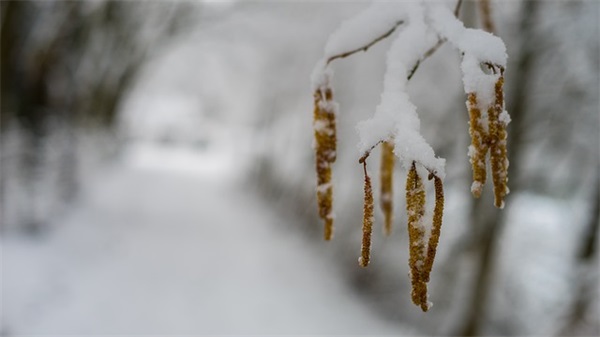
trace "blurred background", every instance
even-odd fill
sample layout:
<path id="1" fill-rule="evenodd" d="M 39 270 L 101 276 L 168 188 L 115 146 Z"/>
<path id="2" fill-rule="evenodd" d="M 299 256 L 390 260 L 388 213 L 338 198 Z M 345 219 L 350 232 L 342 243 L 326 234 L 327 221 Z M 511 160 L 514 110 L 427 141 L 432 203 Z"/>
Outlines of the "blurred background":
<path id="1" fill-rule="evenodd" d="M 329 36 L 341 22 L 367 7 L 369 3 L 294 1 L 222 2 L 2 1 L 1 6 L 1 74 L 0 165 L 2 276 L 1 335 L 219 334 L 518 335 L 599 335 L 598 264 L 599 188 L 600 4 L 596 1 L 492 1 L 497 33 L 507 44 L 506 100 L 509 113 L 510 194 L 504 211 L 494 209 L 490 184 L 479 201 L 470 197 L 471 173 L 467 155 L 469 139 L 458 52 L 446 44 L 420 67 L 410 84 L 410 94 L 419 111 L 423 134 L 439 156 L 447 158 L 446 203 L 442 235 L 430 285 L 431 310 L 426 314 L 411 303 L 403 184 L 406 172 L 397 167 L 395 183 L 395 227 L 392 237 L 383 238 L 381 213 L 377 212 L 371 265 L 366 270 L 358 267 L 362 214 L 362 169 L 358 162 L 356 123 L 370 117 L 379 101 L 389 40 L 335 64 L 335 89 L 341 112 L 338 118 L 338 159 L 334 167 L 336 233 L 333 242 L 322 242 L 322 225 L 317 218 L 312 131 L 312 95 L 308 78 Z M 481 27 L 478 2 L 464 1 L 460 16 L 467 26 Z M 378 160 L 369 161 L 372 174 L 378 171 Z"/>

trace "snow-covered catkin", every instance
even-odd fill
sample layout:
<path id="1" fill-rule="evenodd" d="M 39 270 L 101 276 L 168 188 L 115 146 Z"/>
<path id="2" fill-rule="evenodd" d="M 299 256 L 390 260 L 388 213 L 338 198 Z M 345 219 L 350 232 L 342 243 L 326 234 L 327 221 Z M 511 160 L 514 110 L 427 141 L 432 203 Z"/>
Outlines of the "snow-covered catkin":
<path id="1" fill-rule="evenodd" d="M 504 198 L 508 192 L 507 184 L 508 180 L 508 166 L 507 149 L 506 145 L 507 141 L 506 124 L 505 120 L 500 120 L 500 115 L 504 110 L 503 84 L 505 79 L 501 75 L 495 85 L 495 101 L 493 106 L 491 106 L 488 112 L 489 124 L 490 148 L 490 158 L 493 182 L 494 186 L 495 206 L 499 208 L 504 208 Z"/>
<path id="2" fill-rule="evenodd" d="M 370 177 L 368 176 L 366 160 L 363 161 L 364 175 L 364 194 L 363 217 L 361 255 L 358 260 L 360 267 L 367 267 L 370 261 L 371 239 L 374 214 L 374 202 L 371 181 Z"/>
<path id="3" fill-rule="evenodd" d="M 422 180 L 417 171 L 414 161 L 408 173 L 406 185 L 406 197 L 408 220 L 409 248 L 409 263 L 412 287 L 411 297 L 414 304 L 419 305 L 423 311 L 428 311 L 427 294 L 427 286 L 423 278 L 423 269 L 425 261 L 425 244 L 424 240 L 425 232 L 422 222 L 425 211 L 425 189 Z"/>
<path id="4" fill-rule="evenodd" d="M 326 87 L 317 89 L 314 94 L 314 126 L 317 180 L 317 198 L 320 218 L 324 220 L 324 236 L 325 240 L 331 240 L 333 236 L 333 187 L 331 182 L 332 174 L 331 164 L 336 160 L 336 127 L 335 112 L 331 88 Z"/>
<path id="5" fill-rule="evenodd" d="M 441 233 L 442 222 L 444 206 L 444 202 L 443 181 L 438 177 L 433 175 L 435 194 L 435 204 L 433 216 L 433 222 L 427 248 L 427 254 L 425 259 L 425 263 L 423 275 L 423 282 L 429 282 L 430 278 L 430 274 L 432 269 Z"/>
<path id="6" fill-rule="evenodd" d="M 387 141 L 382 143 L 381 152 L 380 181 L 380 193 L 381 209 L 384 215 L 384 235 L 390 235 L 392 231 L 393 215 L 393 174 L 395 161 L 394 148 L 394 143 L 391 141 Z"/>
<path id="7" fill-rule="evenodd" d="M 487 135 L 483 125 L 481 111 L 478 106 L 477 99 L 477 95 L 474 93 L 469 93 L 467 102 L 469 117 L 469 131 L 471 138 L 471 144 L 469 148 L 469 155 L 473 173 L 473 182 L 471 187 L 471 191 L 475 198 L 480 198 L 486 179 L 486 157 L 488 149 L 487 140 Z"/>

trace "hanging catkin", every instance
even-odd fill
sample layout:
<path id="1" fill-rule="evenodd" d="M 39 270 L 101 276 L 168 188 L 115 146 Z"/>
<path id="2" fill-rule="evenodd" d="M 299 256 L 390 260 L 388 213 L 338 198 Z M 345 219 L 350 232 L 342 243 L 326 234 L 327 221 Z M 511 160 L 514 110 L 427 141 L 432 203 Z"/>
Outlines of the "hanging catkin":
<path id="1" fill-rule="evenodd" d="M 422 180 L 417 171 L 414 161 L 408 173 L 406 185 L 406 197 L 408 220 L 409 246 L 409 264 L 411 277 L 412 289 L 411 297 L 414 304 L 421 306 L 423 311 L 427 311 L 428 307 L 427 300 L 427 286 L 423 278 L 423 271 L 425 260 L 425 242 L 424 240 L 425 232 L 422 221 L 425 213 L 425 189 Z"/>
<path id="2" fill-rule="evenodd" d="M 387 141 L 382 143 L 381 154 L 380 179 L 381 193 L 380 192 L 381 209 L 384 215 L 384 235 L 391 235 L 393 220 L 393 174 L 395 161 L 394 148 L 394 143 L 391 141 Z"/>
<path id="3" fill-rule="evenodd" d="M 336 158 L 336 131 L 335 110 L 331 88 L 327 87 L 316 90 L 314 94 L 314 128 L 317 178 L 317 199 L 319 211 L 319 217 L 324 220 L 324 236 L 325 240 L 331 240 L 333 236 L 333 212 L 332 208 L 333 200 L 333 187 L 331 182 L 332 174 L 331 166 Z"/>
<path id="4" fill-rule="evenodd" d="M 435 204 L 433 216 L 433 222 L 427 248 L 427 252 L 423 274 L 423 282 L 429 282 L 430 276 L 434 261 L 441 232 L 442 221 L 444 205 L 444 201 L 443 182 L 439 177 L 432 175 L 434 180 L 435 198 Z"/>
<path id="5" fill-rule="evenodd" d="M 486 180 L 486 157 L 488 149 L 486 132 L 484 128 L 480 109 L 477 102 L 477 97 L 475 93 L 470 93 L 468 96 L 468 102 L 467 102 L 469 117 L 469 131 L 471 138 L 471 144 L 469 147 L 469 155 L 473 173 L 473 182 L 471 188 L 472 194 L 477 198 L 481 197 L 482 190 Z"/>
<path id="6" fill-rule="evenodd" d="M 370 261 L 371 240 L 374 212 L 374 201 L 370 177 L 368 176 L 366 160 L 363 161 L 364 177 L 364 193 L 363 216 L 362 238 L 361 253 L 358 262 L 361 267 L 367 267 Z"/>
<path id="7" fill-rule="evenodd" d="M 507 182 L 508 180 L 508 164 L 506 142 L 507 142 L 506 121 L 499 119 L 504 110 L 503 86 L 504 80 L 503 76 L 500 76 L 495 85 L 495 101 L 493 106 L 488 110 L 490 142 L 490 157 L 492 176 L 494 186 L 495 206 L 499 208 L 504 208 L 504 198 L 508 192 Z"/>
<path id="8" fill-rule="evenodd" d="M 381 143 L 380 188 L 380 205 L 384 221 L 383 231 L 385 235 L 391 235 L 393 223 L 393 177 L 396 155 L 405 167 L 410 164 L 406 181 L 406 201 L 409 243 L 409 266 L 412 289 L 411 300 L 425 312 L 429 309 L 428 286 L 440 238 L 444 206 L 443 179 L 445 175 L 445 161 L 435 156 L 433 149 L 420 134 L 419 118 L 405 90 L 416 70 L 447 41 L 462 53 L 461 67 L 469 117 L 469 133 L 471 140 L 469 155 L 473 178 L 471 191 L 475 198 L 480 198 L 487 179 L 487 158 L 490 151 L 490 162 L 496 207 L 503 208 L 505 197 L 508 193 L 507 125 L 511 120 L 504 108 L 504 68 L 506 64 L 506 46 L 495 34 L 490 0 L 480 0 L 483 23 L 488 33 L 466 27 L 458 18 L 463 1 L 457 0 L 453 14 L 445 4 L 435 5 L 426 0 L 421 0 L 424 4 L 413 6 L 406 11 L 389 10 L 396 6 L 375 4 L 355 19 L 345 21 L 329 39 L 323 57 L 316 65 L 311 78 L 314 94 L 314 126 L 319 218 L 323 219 L 325 241 L 333 238 L 333 199 L 332 166 L 336 158 L 336 122 L 337 106 L 333 99 L 331 87 L 333 73 L 332 62 L 367 50 L 377 43 L 391 36 L 399 26 L 405 26 L 388 53 L 388 69 L 385 76 L 381 103 L 377 108 L 373 117 L 358 124 L 361 156 L 359 160 L 364 170 L 364 197 L 361 250 L 358 264 L 366 268 L 370 262 L 374 216 L 374 203 L 371 179 L 368 174 L 366 160 L 374 149 Z M 429 207 L 426 215 L 426 196 L 423 179 L 427 171 L 433 181 L 435 193 L 435 204 L 432 211 Z M 389 19 L 379 23 L 376 28 L 371 27 L 357 38 L 355 33 L 363 29 L 365 21 L 380 19 L 382 14 Z M 437 42 L 429 47 L 427 41 L 432 32 L 438 35 Z M 424 43 L 415 45 L 410 42 L 416 37 Z"/>

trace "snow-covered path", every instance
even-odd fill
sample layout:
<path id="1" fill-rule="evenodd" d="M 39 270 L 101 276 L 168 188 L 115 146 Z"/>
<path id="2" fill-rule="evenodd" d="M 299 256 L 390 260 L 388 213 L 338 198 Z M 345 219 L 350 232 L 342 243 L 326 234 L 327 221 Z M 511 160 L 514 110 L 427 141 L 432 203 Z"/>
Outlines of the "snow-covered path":
<path id="1" fill-rule="evenodd" d="M 57 230 L 39 240 L 3 239 L 3 329 L 8 335 L 45 334 L 67 335 L 142 334 L 164 335 L 185 334 L 398 334 L 400 329 L 380 320 L 344 286 L 344 282 L 318 254 L 313 243 L 288 231 L 287 226 L 264 202 L 229 181 L 234 177 L 220 168 L 203 174 L 192 174 L 140 163 L 145 161 L 138 160 L 114 168 L 101 175 L 92 186 L 81 203 L 56 226 Z"/>

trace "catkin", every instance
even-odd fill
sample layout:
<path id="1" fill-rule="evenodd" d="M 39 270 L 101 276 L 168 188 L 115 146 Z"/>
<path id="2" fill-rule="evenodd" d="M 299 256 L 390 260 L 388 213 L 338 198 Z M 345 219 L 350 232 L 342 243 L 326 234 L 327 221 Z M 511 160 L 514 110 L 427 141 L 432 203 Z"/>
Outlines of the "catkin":
<path id="1" fill-rule="evenodd" d="M 442 220 L 444 207 L 444 200 L 443 183 L 440 177 L 433 176 L 434 180 L 435 198 L 435 204 L 433 216 L 433 222 L 427 248 L 427 252 L 423 274 L 423 282 L 429 282 L 430 278 L 430 274 L 432 269 L 441 233 Z"/>
<path id="2" fill-rule="evenodd" d="M 481 197 L 482 190 L 486 180 L 486 157 L 488 149 L 486 132 L 483 126 L 480 109 L 477 105 L 477 97 L 475 93 L 469 93 L 467 103 L 469 115 L 469 131 L 471 138 L 471 144 L 469 150 L 469 155 L 473 173 L 473 183 L 471 189 L 472 194 L 477 198 Z"/>
<path id="3" fill-rule="evenodd" d="M 374 212 L 374 201 L 370 177 L 368 176 L 366 160 L 363 161 L 364 175 L 364 194 L 363 217 L 361 255 L 358 260 L 360 267 L 367 267 L 370 261 L 371 240 Z"/>
<path id="4" fill-rule="evenodd" d="M 414 304 L 421 306 L 423 311 L 428 311 L 427 296 L 427 286 L 423 278 L 423 271 L 425 260 L 425 244 L 424 240 L 425 232 L 422 222 L 425 211 L 425 190 L 421 178 L 417 172 L 414 161 L 408 173 L 406 185 L 406 197 L 408 220 L 409 248 L 409 263 L 412 287 L 411 297 Z"/>
<path id="5" fill-rule="evenodd" d="M 384 215 L 384 235 L 390 235 L 392 231 L 393 215 L 393 174 L 395 161 L 394 148 L 394 143 L 391 141 L 387 141 L 382 143 L 381 154 L 380 179 L 381 191 L 380 195 L 381 205 L 381 209 Z"/>
<path id="6" fill-rule="evenodd" d="M 320 218 L 324 220 L 324 236 L 325 240 L 331 240 L 333 236 L 333 187 L 331 182 L 332 174 L 331 164 L 336 160 L 336 130 L 335 111 L 332 92 L 331 88 L 326 87 L 317 89 L 314 94 L 314 127 L 317 180 L 317 199 Z"/>
<path id="7" fill-rule="evenodd" d="M 503 86 L 504 80 L 503 76 L 500 76 L 495 85 L 495 101 L 493 106 L 488 110 L 490 143 L 490 157 L 492 176 L 494 186 L 495 206 L 499 208 L 504 208 L 504 198 L 508 192 L 507 184 L 508 180 L 508 164 L 506 142 L 507 137 L 505 121 L 501 121 L 499 117 L 504 110 Z"/>

